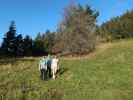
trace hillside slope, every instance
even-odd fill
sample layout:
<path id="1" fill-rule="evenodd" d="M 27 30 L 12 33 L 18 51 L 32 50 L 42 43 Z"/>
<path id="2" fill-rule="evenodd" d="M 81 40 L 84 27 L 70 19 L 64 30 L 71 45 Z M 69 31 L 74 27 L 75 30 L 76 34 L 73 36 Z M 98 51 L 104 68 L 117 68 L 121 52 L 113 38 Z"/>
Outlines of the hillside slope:
<path id="1" fill-rule="evenodd" d="M 70 58 L 61 58 L 60 65 L 61 70 L 60 71 L 56 80 L 41 81 L 39 77 L 39 75 L 38 62 L 40 58 L 34 58 L 12 59 L 0 59 L 0 98 L 4 99 L 13 100 L 132 100 L 133 98 L 133 44 L 133 40 L 122 40 L 122 41 L 111 43 L 109 43 L 99 46 L 97 50 L 93 53 L 84 57 Z"/>

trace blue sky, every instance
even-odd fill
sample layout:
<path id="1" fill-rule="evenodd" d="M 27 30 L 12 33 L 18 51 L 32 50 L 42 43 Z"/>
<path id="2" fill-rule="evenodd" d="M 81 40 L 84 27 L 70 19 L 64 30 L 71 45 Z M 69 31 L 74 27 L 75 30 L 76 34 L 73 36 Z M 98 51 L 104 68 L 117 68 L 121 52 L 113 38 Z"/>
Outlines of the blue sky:
<path id="1" fill-rule="evenodd" d="M 6 0 L 0 0 L 0 43 L 2 40 L 3 36 L 8 30 L 11 20 L 15 20 L 17 28 L 17 32 L 22 34 L 24 35 L 28 34 L 33 38 L 35 37 L 38 32 L 44 32 L 48 29 L 52 30 L 50 31 L 55 31 L 57 27 L 58 24 L 62 18 L 63 12 L 64 7 L 69 4 L 72 0 Z M 98 10 L 100 13 L 100 15 L 97 20 L 99 25 L 100 24 L 106 21 L 115 16 L 121 15 L 122 14 L 128 10 L 129 10 L 133 9 L 133 0 L 73 0 L 74 1 L 74 2 L 79 3 L 83 5 L 88 4 L 94 9 Z"/>

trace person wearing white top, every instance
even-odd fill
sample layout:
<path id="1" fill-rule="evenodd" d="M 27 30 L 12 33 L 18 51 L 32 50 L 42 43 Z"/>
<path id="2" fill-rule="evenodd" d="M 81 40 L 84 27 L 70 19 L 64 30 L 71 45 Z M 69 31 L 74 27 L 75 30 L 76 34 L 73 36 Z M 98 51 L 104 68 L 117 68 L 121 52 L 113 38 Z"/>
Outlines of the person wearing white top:
<path id="1" fill-rule="evenodd" d="M 55 73 L 56 75 L 58 68 L 59 70 L 58 66 L 59 58 L 58 60 L 56 56 L 52 59 L 51 66 L 52 74 L 52 78 L 55 79 L 56 78 Z"/>
<path id="2" fill-rule="evenodd" d="M 39 66 L 39 70 L 41 74 L 40 75 L 41 79 L 43 80 L 47 79 L 47 64 L 45 58 L 44 58 L 40 61 Z"/>

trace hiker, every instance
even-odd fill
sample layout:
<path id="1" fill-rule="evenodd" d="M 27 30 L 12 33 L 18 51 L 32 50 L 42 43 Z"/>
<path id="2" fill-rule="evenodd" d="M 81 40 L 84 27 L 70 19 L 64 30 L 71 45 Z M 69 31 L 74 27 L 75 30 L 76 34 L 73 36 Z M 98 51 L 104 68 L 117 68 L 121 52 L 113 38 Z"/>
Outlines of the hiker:
<path id="1" fill-rule="evenodd" d="M 52 59 L 50 55 L 49 53 L 46 59 L 47 65 L 47 72 L 50 79 L 52 77 L 51 68 L 51 63 Z"/>
<path id="2" fill-rule="evenodd" d="M 46 80 L 47 78 L 47 64 L 45 58 L 42 58 L 39 64 L 40 76 L 42 80 Z"/>
<path id="3" fill-rule="evenodd" d="M 50 58 L 52 57 L 49 55 L 45 58 L 43 58 L 40 60 L 39 67 L 39 68 L 41 75 L 40 75 L 42 80 L 46 80 L 48 77 L 51 78 L 55 79 L 57 77 L 55 76 L 59 68 L 58 64 L 59 60 L 58 58 L 57 60 L 57 56 L 54 56 L 54 58 Z"/>
<path id="4" fill-rule="evenodd" d="M 59 64 L 58 66 L 59 59 L 57 57 L 56 55 L 52 60 L 51 65 L 52 77 L 54 79 L 57 77 L 55 76 L 57 72 L 59 69 Z"/>

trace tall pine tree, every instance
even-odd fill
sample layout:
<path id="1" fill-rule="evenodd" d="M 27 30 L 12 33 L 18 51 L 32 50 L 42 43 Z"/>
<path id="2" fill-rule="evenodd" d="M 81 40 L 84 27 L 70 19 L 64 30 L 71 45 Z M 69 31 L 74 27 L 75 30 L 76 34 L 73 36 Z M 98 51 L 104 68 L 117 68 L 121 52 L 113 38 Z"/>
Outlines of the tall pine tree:
<path id="1" fill-rule="evenodd" d="M 11 23 L 9 29 L 9 30 L 5 35 L 3 39 L 2 48 L 3 53 L 7 55 L 11 56 L 15 55 L 16 49 L 16 28 L 15 21 L 11 21 Z"/>

